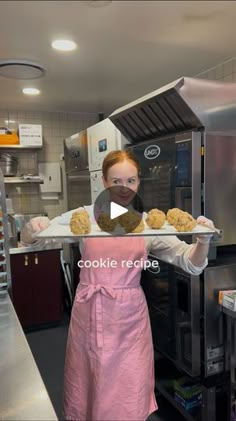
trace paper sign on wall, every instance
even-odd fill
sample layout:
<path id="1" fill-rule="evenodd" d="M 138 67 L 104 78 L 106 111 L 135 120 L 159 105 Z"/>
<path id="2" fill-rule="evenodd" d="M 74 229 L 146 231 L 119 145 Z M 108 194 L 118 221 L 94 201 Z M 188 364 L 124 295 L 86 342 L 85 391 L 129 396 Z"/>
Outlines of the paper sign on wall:
<path id="1" fill-rule="evenodd" d="M 28 124 L 19 124 L 19 132 L 20 144 L 23 146 L 42 146 L 42 125 Z"/>

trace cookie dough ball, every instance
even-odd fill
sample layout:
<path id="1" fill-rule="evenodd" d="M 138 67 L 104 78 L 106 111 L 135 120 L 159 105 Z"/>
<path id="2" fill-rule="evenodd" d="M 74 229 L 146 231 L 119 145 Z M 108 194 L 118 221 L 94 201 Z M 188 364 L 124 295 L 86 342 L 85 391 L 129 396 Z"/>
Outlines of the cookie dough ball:
<path id="1" fill-rule="evenodd" d="M 147 215 L 146 222 L 149 227 L 153 229 L 160 229 L 163 225 L 166 219 L 166 216 L 164 212 L 160 210 L 156 209 L 153 209 L 149 211 Z"/>
<path id="2" fill-rule="evenodd" d="M 101 212 L 97 219 L 97 223 L 101 230 L 107 232 L 113 232 L 119 222 L 119 219 L 117 218 L 111 219 L 107 213 L 103 212 Z"/>
<path id="3" fill-rule="evenodd" d="M 187 212 L 181 212 L 183 213 L 179 213 L 178 217 L 175 220 L 173 225 L 176 230 L 180 232 L 183 231 L 183 232 L 192 231 L 192 230 L 197 224 L 196 220 Z"/>
<path id="4" fill-rule="evenodd" d="M 142 222 L 142 217 L 140 214 L 140 213 L 133 211 L 128 211 L 128 212 L 124 214 L 119 217 L 119 222 L 120 224 L 124 229 L 126 233 L 136 232 L 142 232 L 144 229 L 144 225 Z"/>
<path id="5" fill-rule="evenodd" d="M 130 232 L 135 233 L 139 233 L 144 231 L 145 227 L 143 220 L 141 220 L 139 224 Z"/>
<path id="6" fill-rule="evenodd" d="M 72 215 L 70 222 L 70 228 L 73 234 L 79 235 L 88 234 L 90 233 L 91 229 L 91 225 L 88 213 L 84 210 L 78 210 L 80 211 L 75 211 Z"/>
<path id="7" fill-rule="evenodd" d="M 171 208 L 173 209 L 169 209 L 167 213 L 167 220 L 169 224 L 173 225 L 175 221 L 176 219 L 177 221 L 178 216 L 184 212 L 181 209 L 177 208 Z"/>

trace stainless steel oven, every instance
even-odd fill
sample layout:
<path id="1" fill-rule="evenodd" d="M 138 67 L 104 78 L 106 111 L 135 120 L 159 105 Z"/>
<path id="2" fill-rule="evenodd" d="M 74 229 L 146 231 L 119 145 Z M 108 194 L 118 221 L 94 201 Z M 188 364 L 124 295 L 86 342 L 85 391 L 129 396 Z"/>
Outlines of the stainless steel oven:
<path id="1" fill-rule="evenodd" d="M 200 131 L 189 131 L 189 132 L 141 142 L 128 147 L 138 159 L 141 167 L 141 181 L 139 192 L 146 211 L 156 207 L 165 211 L 173 207 L 178 207 L 191 213 L 195 217 L 203 214 L 214 221 L 215 225 L 222 228 L 222 235 L 214 246 L 222 246 L 236 243 L 236 225 L 234 203 L 236 176 L 236 150 L 235 146 L 236 136 L 219 133 L 207 133 Z"/>
<path id="2" fill-rule="evenodd" d="M 233 172 L 229 175 L 229 166 L 233 171 L 236 154 L 232 153 L 225 159 L 224 153 L 220 153 L 221 161 L 218 157 L 218 166 L 213 166 L 212 158 L 223 144 L 226 151 L 232 150 L 233 136 L 228 136 L 225 141 L 222 136 L 207 136 L 201 131 L 195 132 L 190 132 L 139 143 L 129 147 L 138 159 L 141 166 L 141 180 L 139 193 L 146 211 L 156 207 L 166 212 L 172 207 L 176 207 L 186 210 L 196 217 L 203 214 L 214 220 L 216 225 L 224 228 L 224 235 L 212 246 L 214 259 L 216 259 L 216 246 L 225 245 L 236 239 L 232 234 L 235 224 L 231 217 L 231 224 L 221 216 L 227 211 L 225 207 L 228 202 L 224 201 L 218 204 L 220 191 L 231 190 L 228 186 L 234 176 Z M 207 268 L 201 276 L 190 276 L 179 269 L 163 263 L 159 274 L 155 276 L 143 273 L 142 284 L 145 291 L 149 307 L 155 348 L 170 358 L 182 369 L 192 376 L 200 375 L 203 366 L 205 376 L 210 376 L 224 371 L 224 350 L 222 337 L 216 340 L 206 329 L 213 319 L 213 313 L 209 310 L 209 297 L 211 296 L 208 278 L 213 269 Z M 236 277 L 232 275 L 227 282 L 224 277 L 218 279 L 216 275 L 210 285 L 214 289 L 230 289 L 236 286 Z M 214 299 L 215 306 L 214 311 L 218 309 L 218 298 L 215 294 Z M 218 265 L 214 265 L 214 273 L 218 273 L 220 269 Z M 191 242 L 195 239 L 190 236 L 185 238 L 186 242 Z M 216 173 L 220 166 L 222 173 L 221 179 Z M 206 320 L 204 329 L 200 320 Z M 213 180 L 217 180 L 216 187 Z M 204 345 L 204 350 L 200 349 Z"/>
<path id="3" fill-rule="evenodd" d="M 223 289 L 236 289 L 236 260 L 235 255 L 236 233 L 235 202 L 236 170 L 236 118 L 236 84 L 231 84 L 186 78 L 182 78 L 117 110 L 109 117 L 130 142 L 128 149 L 132 150 L 141 165 L 141 181 L 139 193 L 146 211 L 152 208 L 159 208 L 166 212 L 169 208 L 178 207 L 191 213 L 195 217 L 202 214 L 211 219 L 223 232 L 220 238 L 211 242 L 209 264 L 201 276 L 190 276 L 179 269 L 161 262 L 161 272 L 156 275 L 143 272 L 142 283 L 148 302 L 155 349 L 168 357 L 182 370 L 192 376 L 201 376 L 208 378 L 224 371 L 224 343 L 222 331 L 222 318 L 218 304 L 218 290 Z M 191 236 L 185 240 L 191 242 L 195 240 Z"/>
<path id="4" fill-rule="evenodd" d="M 152 327 L 154 344 L 156 350 L 160 351 L 174 361 L 191 375 L 198 375 L 200 371 L 200 303 L 199 297 L 200 291 L 200 277 L 191 277 L 170 265 L 160 262 L 161 270 L 159 274 L 155 275 L 143 272 L 142 283 L 148 302 Z M 146 211 L 156 207 L 166 212 L 173 207 L 184 209 L 196 216 L 201 215 L 201 162 L 202 158 L 201 154 L 202 136 L 201 132 L 189 132 L 178 136 L 174 135 L 139 143 L 128 148 L 138 158 L 141 168 L 141 180 L 139 193 Z M 191 236 L 186 241 L 192 242 Z M 190 352 L 194 348 L 196 353 Z"/>
<path id="5" fill-rule="evenodd" d="M 197 132 L 186 133 L 181 136 L 171 136 L 140 143 L 127 148 L 132 151 L 139 161 L 141 168 L 141 182 L 139 190 L 139 194 L 147 211 L 154 207 L 161 209 L 166 212 L 173 207 L 179 207 L 187 210 L 196 216 L 201 213 L 201 133 Z"/>

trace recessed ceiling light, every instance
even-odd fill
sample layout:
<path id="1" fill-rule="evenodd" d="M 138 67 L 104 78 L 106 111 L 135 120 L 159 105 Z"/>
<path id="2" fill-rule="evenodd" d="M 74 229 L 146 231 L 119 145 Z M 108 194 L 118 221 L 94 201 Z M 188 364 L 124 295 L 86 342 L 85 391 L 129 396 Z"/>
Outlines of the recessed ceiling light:
<path id="1" fill-rule="evenodd" d="M 35 79 L 44 76 L 45 72 L 45 68 L 43 67 L 39 64 L 34 62 L 23 60 L 14 59 L 12 60 L 4 60 L 0 61 L 0 76 L 7 77 L 5 78 L 20 79 Z"/>
<path id="2" fill-rule="evenodd" d="M 77 48 L 77 44 L 73 41 L 69 40 L 57 40 L 53 41 L 52 44 L 51 44 L 53 48 L 58 50 L 61 51 L 71 51 L 76 49 Z"/>
<path id="3" fill-rule="evenodd" d="M 25 94 L 28 95 L 36 95 L 40 94 L 40 90 L 35 88 L 25 88 L 21 91 Z"/>

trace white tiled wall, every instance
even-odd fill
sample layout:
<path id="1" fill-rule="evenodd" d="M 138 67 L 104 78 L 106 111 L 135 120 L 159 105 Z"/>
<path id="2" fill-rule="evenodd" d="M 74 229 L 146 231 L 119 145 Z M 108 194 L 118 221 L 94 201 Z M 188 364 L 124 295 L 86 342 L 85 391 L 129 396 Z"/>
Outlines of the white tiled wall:
<path id="1" fill-rule="evenodd" d="M 34 124 L 42 124 L 43 134 L 43 148 L 35 152 L 31 150 L 25 151 L 10 150 L 10 153 L 18 157 L 19 161 L 18 170 L 18 174 L 38 173 L 37 162 L 60 162 L 60 157 L 63 153 L 63 139 L 92 125 L 98 122 L 98 114 L 91 113 L 36 112 L 8 110 L 4 111 L 0 110 L 0 126 L 6 126 L 6 120 L 13 122 L 8 124 L 10 128 L 17 130 L 19 124 L 23 123 Z M 65 198 L 67 196 L 62 192 L 59 196 L 59 200 L 41 200 L 40 195 L 39 185 L 35 184 L 29 185 L 13 185 L 5 184 L 6 189 L 6 193 L 13 201 L 13 206 L 16 213 L 46 213 L 51 218 L 67 210 L 67 206 Z M 78 191 L 78 203 L 80 202 Z M 65 184 L 62 188 L 65 189 Z"/>
<path id="2" fill-rule="evenodd" d="M 196 75 L 195 77 L 204 79 L 215 80 L 219 80 L 227 82 L 236 82 L 236 57 L 233 57 L 224 62 L 219 64 L 212 68 L 206 70 Z"/>

